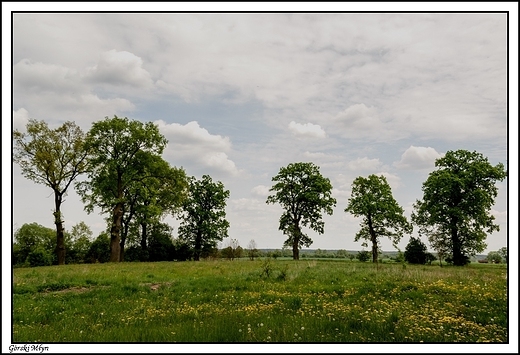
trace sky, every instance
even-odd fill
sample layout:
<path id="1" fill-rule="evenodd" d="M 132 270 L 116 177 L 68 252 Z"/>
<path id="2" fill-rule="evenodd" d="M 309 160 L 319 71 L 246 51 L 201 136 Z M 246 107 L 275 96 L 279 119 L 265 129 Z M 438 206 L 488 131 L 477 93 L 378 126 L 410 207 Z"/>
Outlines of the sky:
<path id="1" fill-rule="evenodd" d="M 362 250 L 361 242 L 353 242 L 361 220 L 344 212 L 355 177 L 381 173 L 388 179 L 394 197 L 410 218 L 414 202 L 422 197 L 421 186 L 435 167 L 433 162 L 447 151 L 461 149 L 481 152 L 494 166 L 500 162 L 507 166 L 508 150 L 507 59 L 507 15 L 503 13 L 141 13 L 17 13 L 13 15 L 12 60 L 12 129 L 23 130 L 29 118 L 46 121 L 53 128 L 70 119 L 87 132 L 93 122 L 116 115 L 156 124 L 169 142 L 162 156 L 173 166 L 183 167 L 188 175 L 200 178 L 204 173 L 221 182 L 231 191 L 226 210 L 230 225 L 229 238 L 237 239 L 244 248 L 253 239 L 259 248 L 281 248 L 286 237 L 278 228 L 281 207 L 265 204 L 273 178 L 280 168 L 294 162 L 313 162 L 331 182 L 337 203 L 332 216 L 324 216 L 325 232 L 322 236 L 305 228 L 314 242 L 309 248 Z M 12 230 L 32 221 L 53 229 L 53 190 L 24 178 L 14 163 L 12 186 Z M 106 229 L 105 215 L 87 214 L 76 192 L 71 187 L 62 207 L 66 230 L 83 220 L 90 226 L 95 236 Z M 507 245 L 507 179 L 497 184 L 499 192 L 492 210 L 501 231 L 488 235 L 486 253 Z M 395 250 L 390 240 L 381 240 L 383 250 Z M 177 236 L 178 219 L 167 217 Z M 404 236 L 398 246 L 404 250 L 410 236 Z"/>
<path id="2" fill-rule="evenodd" d="M 87 132 L 92 123 L 115 115 L 156 124 L 169 143 L 162 157 L 199 179 L 204 173 L 221 182 L 231 191 L 226 210 L 230 235 L 244 247 L 253 239 L 259 248 L 281 248 L 286 238 L 278 228 L 281 207 L 265 204 L 273 178 L 280 168 L 294 162 L 313 162 L 331 182 L 337 203 L 332 216 L 324 216 L 325 232 L 322 236 L 307 230 L 314 241 L 310 248 L 362 250 L 361 242 L 353 242 L 361 221 L 344 212 L 355 177 L 381 173 L 388 179 L 394 197 L 410 217 L 414 202 L 422 197 L 421 188 L 437 159 L 450 150 L 465 149 L 482 153 L 494 165 L 504 162 L 510 173 L 509 179 L 497 184 L 499 192 L 492 210 L 501 231 L 488 235 L 486 253 L 507 245 L 508 232 L 516 236 L 508 241 L 511 252 L 517 251 L 517 220 L 512 218 L 508 227 L 508 213 L 517 216 L 518 86 L 518 5 L 513 3 L 427 3 L 357 3 L 285 3 L 265 5 L 217 3 L 184 8 L 174 3 L 125 3 L 124 10 L 143 11 L 221 11 L 217 13 L 16 13 L 12 15 L 4 9 L 30 11 L 118 11 L 122 8 L 90 3 L 25 4 L 2 3 L 3 49 L 2 132 L 3 188 L 2 229 L 7 236 L 26 223 L 36 222 L 52 229 L 53 191 L 24 178 L 15 164 L 11 164 L 11 130 L 23 130 L 29 118 L 46 121 L 53 128 L 71 119 Z M 74 189 L 70 189 L 62 207 L 66 230 L 84 220 L 96 235 L 106 229 L 105 215 L 87 214 Z M 416 348 L 388 347 L 384 351 L 422 351 Z M 382 239 L 382 250 L 395 250 L 389 240 Z M 178 221 L 171 216 L 165 220 L 173 225 L 176 237 Z M 509 32 L 506 14 L 488 12 L 510 9 Z M 306 344 L 299 352 L 320 350 Z M 489 11 L 482 13 L 450 13 L 446 11 Z M 375 6 L 380 13 L 351 13 L 347 11 L 373 11 Z M 405 236 L 399 245 L 403 251 L 410 237 Z M 230 351 L 212 344 L 211 351 Z M 235 10 L 246 10 L 250 13 L 229 13 Z M 391 12 L 387 11 L 420 11 L 415 13 Z M 10 248 L 6 237 L 2 245 Z M 481 352 L 481 346 L 470 351 Z"/>

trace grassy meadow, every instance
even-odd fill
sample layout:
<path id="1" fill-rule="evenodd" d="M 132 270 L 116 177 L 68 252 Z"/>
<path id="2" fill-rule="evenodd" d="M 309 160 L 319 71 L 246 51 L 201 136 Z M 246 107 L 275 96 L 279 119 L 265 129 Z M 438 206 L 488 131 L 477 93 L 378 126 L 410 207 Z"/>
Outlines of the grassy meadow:
<path id="1" fill-rule="evenodd" d="M 507 306 L 507 270 L 505 265 L 471 264 L 464 267 L 417 266 L 392 263 L 374 264 L 343 260 L 262 260 L 136 263 L 73 265 L 13 269 L 13 341 L 26 343 L 81 342 L 159 342 L 164 343 L 275 342 L 354 342 L 358 343 L 409 342 L 413 343 L 450 342 L 476 343 L 481 342 L 503 343 L 508 341 Z"/>

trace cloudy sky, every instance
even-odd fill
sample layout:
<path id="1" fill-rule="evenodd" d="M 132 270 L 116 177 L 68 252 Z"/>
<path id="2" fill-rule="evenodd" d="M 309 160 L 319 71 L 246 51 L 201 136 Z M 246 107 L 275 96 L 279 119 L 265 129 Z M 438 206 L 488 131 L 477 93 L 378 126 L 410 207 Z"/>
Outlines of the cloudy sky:
<path id="1" fill-rule="evenodd" d="M 314 162 L 331 181 L 337 204 L 333 215 L 325 217 L 325 235 L 308 232 L 314 242 L 310 248 L 361 250 L 361 242 L 353 242 L 361 221 L 344 212 L 354 178 L 371 174 L 386 175 L 394 196 L 410 217 L 414 201 L 422 197 L 421 187 L 439 157 L 449 150 L 464 149 L 483 153 L 493 165 L 508 162 L 507 99 L 507 16 L 503 13 L 212 13 L 169 13 L 143 14 L 73 13 L 53 14 L 15 13 L 12 22 L 13 129 L 23 129 L 29 118 L 47 121 L 53 128 L 70 119 L 87 131 L 93 122 L 116 115 L 156 123 L 169 141 L 163 158 L 199 178 L 205 173 L 224 183 L 231 193 L 226 212 L 231 225 L 229 235 L 245 247 L 254 238 L 259 248 L 281 248 L 285 237 L 278 229 L 279 206 L 265 204 L 273 178 L 282 167 L 293 162 Z M 53 197 L 51 189 L 23 178 L 15 164 L 12 185 L 13 229 L 33 221 L 52 228 Z M 62 206 L 67 229 L 84 220 L 97 235 L 106 228 L 105 217 L 96 213 L 88 215 L 73 188 Z M 498 184 L 499 193 L 492 211 L 501 230 L 487 237 L 488 251 L 497 250 L 507 244 L 507 180 Z M 391 241 L 382 240 L 383 250 L 392 250 Z M 409 239 L 405 236 L 399 246 L 404 249 Z M 167 220 L 175 226 L 179 223 L 171 218 Z"/>

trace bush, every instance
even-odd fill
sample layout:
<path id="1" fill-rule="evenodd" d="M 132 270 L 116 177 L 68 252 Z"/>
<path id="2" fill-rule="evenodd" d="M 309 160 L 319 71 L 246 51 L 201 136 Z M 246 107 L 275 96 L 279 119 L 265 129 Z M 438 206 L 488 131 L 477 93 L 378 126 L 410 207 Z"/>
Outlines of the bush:
<path id="1" fill-rule="evenodd" d="M 421 240 L 417 238 L 411 237 L 411 238 L 405 249 L 404 258 L 408 263 L 413 264 L 425 264 L 427 259 L 427 248 L 425 244 Z"/>
<path id="2" fill-rule="evenodd" d="M 357 258 L 360 262 L 365 262 L 369 260 L 370 260 L 371 256 L 370 252 L 365 250 L 363 250 L 359 252 L 358 251 Z"/>
<path id="3" fill-rule="evenodd" d="M 28 254 L 27 260 L 28 264 L 32 267 L 39 266 L 45 266 L 52 265 L 53 260 L 53 256 L 46 250 L 42 246 L 38 246 Z"/>
<path id="4" fill-rule="evenodd" d="M 91 245 L 86 255 L 87 262 L 94 263 L 98 262 L 102 263 L 110 261 L 110 239 L 107 233 L 101 233 Z"/>

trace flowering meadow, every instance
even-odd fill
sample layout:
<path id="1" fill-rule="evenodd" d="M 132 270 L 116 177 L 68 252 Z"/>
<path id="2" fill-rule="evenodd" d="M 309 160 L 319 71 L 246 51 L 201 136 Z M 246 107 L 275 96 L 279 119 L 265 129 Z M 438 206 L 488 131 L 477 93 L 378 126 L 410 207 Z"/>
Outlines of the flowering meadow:
<path id="1" fill-rule="evenodd" d="M 334 343 L 504 343 L 508 342 L 507 287 L 507 269 L 504 265 L 472 264 L 462 267 L 419 266 L 394 263 L 373 264 L 354 261 L 298 260 L 254 260 L 101 264 L 58 266 L 14 269 L 13 284 L 13 342 L 143 342 L 180 343 L 293 343 Z"/>

